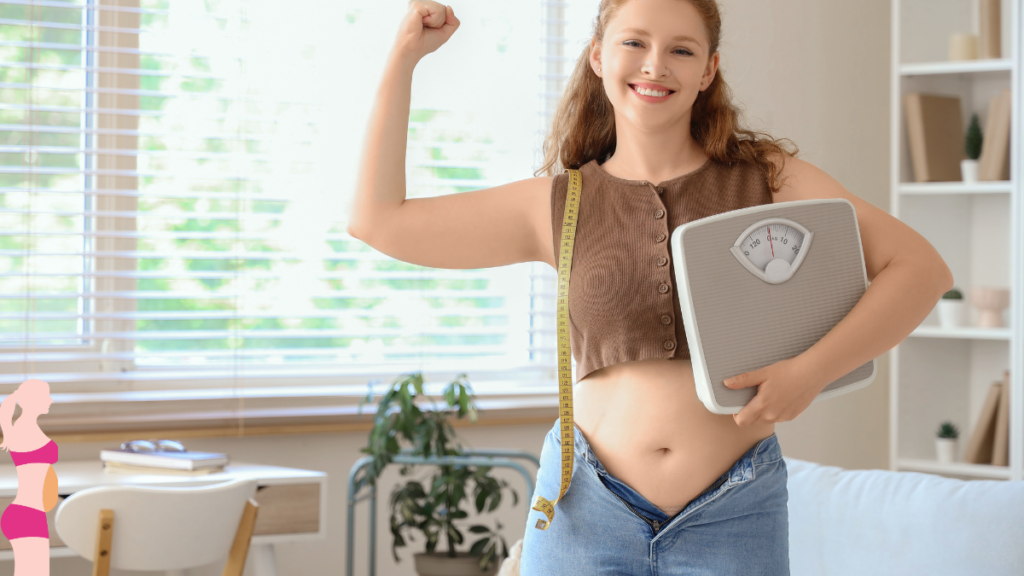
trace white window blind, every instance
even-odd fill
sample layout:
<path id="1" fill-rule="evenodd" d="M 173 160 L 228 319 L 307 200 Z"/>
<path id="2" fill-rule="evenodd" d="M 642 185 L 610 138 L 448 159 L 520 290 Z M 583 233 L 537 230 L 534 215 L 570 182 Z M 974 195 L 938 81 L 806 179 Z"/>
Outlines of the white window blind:
<path id="1" fill-rule="evenodd" d="M 389 258 L 346 234 L 347 217 L 374 92 L 407 2 L 224 0 L 5 0 L 0 3 L 0 154 L 0 383 L 16 385 L 31 377 L 48 381 L 54 391 L 102 391 L 225 387 L 239 384 L 358 383 L 420 369 L 428 376 L 466 372 L 471 378 L 505 380 L 555 373 L 555 272 L 541 262 L 474 270 L 446 270 L 411 265 Z M 565 54 L 565 2 L 461 0 L 456 6 L 462 25 L 450 42 L 421 61 L 414 76 L 406 170 L 409 198 L 465 192 L 530 177 L 540 162 L 540 145 L 575 54 Z"/>

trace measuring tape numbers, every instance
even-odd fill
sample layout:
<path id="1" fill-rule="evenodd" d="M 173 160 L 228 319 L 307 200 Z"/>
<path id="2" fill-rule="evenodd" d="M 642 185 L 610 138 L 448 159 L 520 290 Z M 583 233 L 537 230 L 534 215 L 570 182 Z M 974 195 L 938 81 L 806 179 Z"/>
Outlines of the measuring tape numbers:
<path id="1" fill-rule="evenodd" d="M 547 520 L 538 519 L 535 528 L 546 530 L 554 519 L 554 506 L 566 494 L 571 481 L 574 457 L 574 437 L 571 362 L 571 352 L 568 301 L 568 293 L 574 242 L 581 191 L 581 171 L 569 169 L 570 177 L 564 210 L 558 274 L 557 338 L 560 398 L 559 402 L 561 441 L 561 488 L 558 497 L 552 502 L 537 494 L 532 509 L 540 511 L 547 515 Z"/>

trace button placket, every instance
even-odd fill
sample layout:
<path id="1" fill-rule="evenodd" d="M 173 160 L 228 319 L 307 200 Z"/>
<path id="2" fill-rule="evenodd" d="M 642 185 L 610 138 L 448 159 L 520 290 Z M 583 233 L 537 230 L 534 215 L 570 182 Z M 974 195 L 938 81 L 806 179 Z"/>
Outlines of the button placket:
<path id="1" fill-rule="evenodd" d="M 663 347 L 667 352 L 666 356 L 671 357 L 676 345 L 674 340 L 675 332 L 671 325 L 673 317 L 669 314 L 662 314 L 659 321 L 670 331 L 670 338 L 663 341 Z M 661 243 L 666 241 L 668 237 L 666 232 L 668 225 L 665 208 L 659 207 L 653 213 L 653 218 L 660 221 L 660 229 L 655 238 L 655 243 Z M 659 293 L 670 296 L 670 284 L 662 282 L 658 287 Z M 662 195 L 665 189 L 660 186 L 655 186 L 649 182 L 643 180 L 643 184 L 653 188 L 657 194 Z M 662 267 L 666 266 L 670 260 L 665 256 L 661 256 L 657 261 L 657 266 Z"/>

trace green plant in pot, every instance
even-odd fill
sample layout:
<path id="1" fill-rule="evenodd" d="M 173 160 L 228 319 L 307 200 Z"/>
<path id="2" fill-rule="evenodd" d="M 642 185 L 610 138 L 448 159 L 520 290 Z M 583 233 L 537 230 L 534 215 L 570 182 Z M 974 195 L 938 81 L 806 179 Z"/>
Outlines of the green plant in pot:
<path id="1" fill-rule="evenodd" d="M 955 424 L 947 420 L 941 424 L 937 434 L 936 443 L 937 461 L 941 463 L 951 463 L 955 460 L 957 449 L 957 439 L 959 435 L 959 431 Z"/>
<path id="2" fill-rule="evenodd" d="M 972 117 L 965 135 L 965 143 L 964 152 L 968 158 L 961 160 L 961 167 L 962 181 L 966 183 L 973 183 L 978 181 L 978 161 L 982 148 L 982 144 L 983 138 L 977 114 L 975 112 Z"/>
<path id="3" fill-rule="evenodd" d="M 509 556 L 507 542 L 500 534 L 501 524 L 496 521 L 496 531 L 482 524 L 469 527 L 470 532 L 480 535 L 468 552 L 458 552 L 455 545 L 464 544 L 465 536 L 455 523 L 468 517 L 463 503 L 469 496 L 478 513 L 494 511 L 502 501 L 502 489 L 509 488 L 514 506 L 518 503 L 517 493 L 504 481 L 490 476 L 491 466 L 451 465 L 433 464 L 434 474 L 427 484 L 412 479 L 395 487 L 390 497 L 392 548 L 395 561 L 399 562 L 397 547 L 406 545 L 405 533 L 412 542 L 412 531 L 422 532 L 426 542 L 426 552 L 415 554 L 416 569 L 420 576 L 476 574 L 496 574 L 501 561 Z M 422 373 L 416 372 L 399 377 L 381 397 L 369 438 L 369 445 L 360 450 L 373 457 L 372 463 L 363 469 L 366 473 L 355 479 L 357 491 L 368 484 L 375 486 L 381 471 L 401 452 L 400 440 L 404 438 L 412 447 L 411 455 L 440 458 L 463 455 L 463 448 L 456 440 L 448 415 L 456 408 L 459 420 L 466 415 L 473 424 L 478 420 L 472 389 L 465 374 L 460 374 L 444 388 L 443 395 L 447 405 L 445 409 L 421 410 L 416 402 L 420 397 L 432 398 L 424 394 Z M 399 474 L 406 477 L 425 464 L 403 464 Z M 359 403 L 360 414 L 364 404 L 373 401 L 372 389 Z M 434 552 L 442 537 L 446 543 L 446 553 Z"/>
<path id="4" fill-rule="evenodd" d="M 944 293 L 937 304 L 940 325 L 944 328 L 956 328 L 966 325 L 966 306 L 961 293 L 958 289 L 954 288 Z"/>

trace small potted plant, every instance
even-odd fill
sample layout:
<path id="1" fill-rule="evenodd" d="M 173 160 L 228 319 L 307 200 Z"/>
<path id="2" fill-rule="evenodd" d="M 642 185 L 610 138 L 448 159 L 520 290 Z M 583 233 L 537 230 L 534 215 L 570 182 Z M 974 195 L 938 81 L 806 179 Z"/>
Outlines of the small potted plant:
<path id="1" fill-rule="evenodd" d="M 955 459 L 957 448 L 957 440 L 959 433 L 958 428 L 951 422 L 947 421 L 942 423 L 939 429 L 936 440 L 937 460 L 941 463 L 952 463 Z"/>
<path id="2" fill-rule="evenodd" d="M 478 513 L 494 511 L 501 502 L 503 487 L 511 492 L 513 507 L 519 502 L 517 494 L 506 481 L 490 477 L 491 466 L 449 465 L 433 465 L 434 475 L 426 484 L 413 480 L 396 486 L 390 497 L 391 514 L 390 525 L 393 536 L 392 551 L 396 562 L 400 561 L 395 548 L 405 545 L 405 534 L 413 541 L 411 530 L 421 531 L 426 541 L 426 552 L 414 554 L 415 569 L 420 576 L 494 576 L 503 560 L 509 556 L 507 543 L 499 532 L 503 526 L 496 521 L 496 532 L 484 525 L 472 525 L 468 531 L 482 536 L 467 551 L 457 552 L 455 546 L 466 541 L 463 534 L 455 522 L 469 516 L 462 508 L 464 499 L 471 497 Z M 411 455 L 440 458 L 461 455 L 464 449 L 455 439 L 454 431 L 447 419 L 450 411 L 457 408 L 457 418 L 468 415 L 471 422 L 476 423 L 477 413 L 473 393 L 465 374 L 459 374 L 443 391 L 447 409 L 421 411 L 415 401 L 424 395 L 422 373 L 416 372 L 398 378 L 381 398 L 367 446 L 360 451 L 373 456 L 373 462 L 363 469 L 367 472 L 356 479 L 356 491 L 368 484 L 376 485 L 376 480 L 382 470 L 400 452 L 399 439 L 403 438 L 413 446 Z M 403 476 L 411 475 L 416 465 L 404 464 L 399 472 Z M 447 542 L 447 552 L 434 552 L 441 537 Z M 373 400 L 372 389 L 359 403 L 360 414 L 363 404 Z"/>
<path id="3" fill-rule="evenodd" d="M 940 325 L 944 328 L 953 328 L 965 325 L 964 317 L 966 309 L 962 294 L 958 289 L 954 288 L 944 293 L 938 304 L 938 310 Z"/>
<path id="4" fill-rule="evenodd" d="M 978 180 L 978 161 L 981 151 L 983 138 L 979 123 L 978 115 L 976 113 L 972 115 L 970 123 L 965 136 L 965 152 L 968 158 L 961 160 L 961 170 L 963 183 L 976 183 Z"/>

